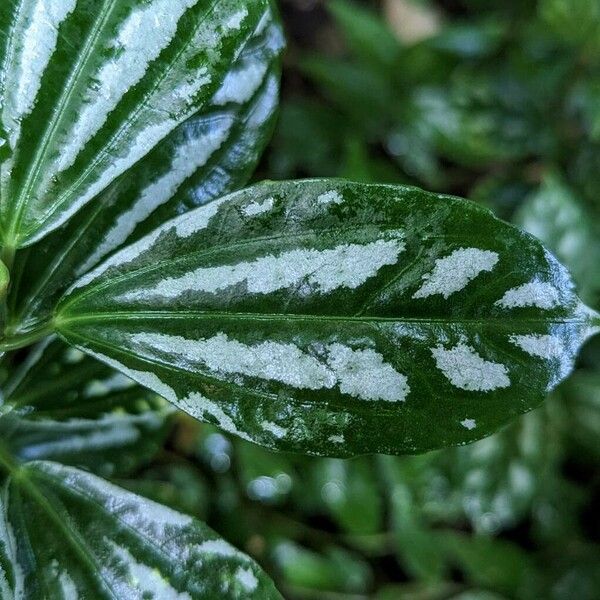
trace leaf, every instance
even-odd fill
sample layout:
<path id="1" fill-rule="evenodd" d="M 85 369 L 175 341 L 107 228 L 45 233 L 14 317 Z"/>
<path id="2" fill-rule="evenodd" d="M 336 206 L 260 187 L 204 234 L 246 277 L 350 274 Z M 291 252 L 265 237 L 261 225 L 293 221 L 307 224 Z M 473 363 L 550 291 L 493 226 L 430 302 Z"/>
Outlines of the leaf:
<path id="1" fill-rule="evenodd" d="M 424 517 L 422 503 L 416 497 L 415 477 L 410 468 L 413 461 L 426 460 L 429 455 L 415 457 L 377 457 L 387 483 L 385 488 L 389 498 L 390 525 L 394 535 L 394 545 L 397 551 L 399 561 L 407 572 L 417 580 L 433 582 L 442 580 L 447 572 L 446 557 L 440 544 L 439 532 L 431 527 Z"/>
<path id="2" fill-rule="evenodd" d="M 429 46 L 436 49 L 464 59 L 479 59 L 493 56 L 499 49 L 506 36 L 509 26 L 508 22 L 497 19 L 472 19 L 468 22 L 456 22 L 448 24 L 434 37 L 426 41 Z"/>
<path id="3" fill-rule="evenodd" d="M 385 21 L 373 12 L 355 3 L 344 0 L 333 0 L 327 3 L 327 8 L 334 18 L 337 26 L 343 33 L 347 43 L 356 55 L 367 63 L 371 63 L 373 68 L 386 70 L 392 67 L 400 51 L 400 45 Z"/>
<path id="4" fill-rule="evenodd" d="M 210 497 L 217 496 L 211 488 L 209 492 L 209 484 L 198 470 L 190 465 L 173 461 L 173 463 L 168 463 L 152 466 L 141 473 L 136 473 L 135 478 L 127 479 L 119 479 L 115 483 L 133 492 L 146 497 L 156 502 L 167 505 L 173 509 L 190 514 L 202 519 L 206 518 L 208 511 L 207 505 Z"/>
<path id="5" fill-rule="evenodd" d="M 202 2 L 195 0 L 134 0 L 125 3 L 114 0 L 51 0 L 18 2 L 11 0 L 1 11 L 0 79 L 1 135 L 5 140 L 2 186 L 2 238 L 7 249 L 27 246 L 47 235 L 88 204 L 183 123 L 204 108 L 229 75 L 230 79 L 219 99 L 225 105 L 252 91 L 255 80 L 263 78 L 266 64 L 232 75 L 229 67 L 258 27 L 269 26 L 269 0 Z M 185 139 L 179 139 L 179 150 L 184 151 Z"/>
<path id="6" fill-rule="evenodd" d="M 310 101 L 295 100 L 283 102 L 269 155 L 269 170 L 273 179 L 289 179 L 299 173 L 307 173 L 320 176 L 331 176 L 332 173 L 339 174 L 343 157 L 343 141 L 351 127 L 349 123 L 327 104 Z"/>
<path id="7" fill-rule="evenodd" d="M 325 509 L 344 532 L 355 536 L 377 534 L 382 530 L 383 512 L 383 506 L 381 494 L 371 460 L 365 456 L 352 460 L 326 459 L 316 462 L 307 473 L 309 479 L 307 489 L 316 492 L 316 496 L 321 499 Z"/>
<path id="8" fill-rule="evenodd" d="M 10 279 L 10 273 L 4 262 L 0 261 L 0 298 L 4 299 L 9 285 Z"/>
<path id="9" fill-rule="evenodd" d="M 538 9 L 541 19 L 546 27 L 553 31 L 556 35 L 568 42 L 583 46 L 588 46 L 591 53 L 597 52 L 599 47 L 600 25 L 600 7 L 597 2 L 586 0 L 541 0 Z"/>
<path id="10" fill-rule="evenodd" d="M 464 572 L 466 580 L 483 588 L 506 593 L 508 597 L 523 597 L 523 588 L 527 583 L 533 569 L 533 562 L 530 556 L 524 549 L 509 541 L 483 536 L 468 536 L 464 534 L 452 531 L 446 531 L 441 534 L 440 542 L 449 556 Z"/>
<path id="11" fill-rule="evenodd" d="M 0 436 L 8 451 L 20 460 L 56 460 L 67 464 L 86 468 L 104 476 L 125 475 L 149 460 L 157 453 L 169 430 L 169 418 L 173 411 L 171 406 L 153 393 L 142 388 L 130 379 L 76 350 L 67 348 L 62 341 L 48 339 L 32 349 L 24 361 L 9 368 L 11 375 L 2 387 L 3 404 L 0 410 Z"/>
<path id="12" fill-rule="evenodd" d="M 171 598 L 181 600 L 207 598 L 280 598 L 273 585 L 254 562 L 220 538 L 201 522 L 124 490 L 84 471 L 50 462 L 38 461 L 12 468 L 12 474 L 3 487 L 0 503 L 3 519 L 0 528 L 0 559 L 3 570 L 1 584 L 3 598 L 22 598 L 29 600 L 87 598 Z"/>
<path id="13" fill-rule="evenodd" d="M 288 586 L 311 590 L 335 591 L 351 593 L 365 592 L 368 588 L 373 576 L 369 565 L 364 559 L 336 546 L 330 546 L 321 553 L 317 553 L 290 541 L 285 541 L 277 545 L 273 551 L 275 563 Z"/>
<path id="14" fill-rule="evenodd" d="M 543 241 L 571 271 L 584 301 L 594 305 L 600 298 L 600 277 L 597 266 L 600 261 L 600 233 L 592 215 L 588 213 L 582 202 L 561 178 L 556 175 L 548 175 L 539 190 L 528 198 L 516 215 L 515 220 L 517 224 Z"/>
<path id="15" fill-rule="evenodd" d="M 569 374 L 580 345 L 598 324 L 598 317 L 577 300 L 569 274 L 537 240 L 494 218 L 489 211 L 460 199 L 435 195 L 412 188 L 310 179 L 302 182 L 265 183 L 232 195 L 170 221 L 82 278 L 62 300 L 55 319 L 57 330 L 68 341 L 158 393 L 187 412 L 252 441 L 280 450 L 341 456 L 370 452 L 403 453 L 468 442 L 485 436 L 542 401 L 547 391 Z"/>
<path id="16" fill-rule="evenodd" d="M 29 274 L 13 283 L 10 300 L 12 329 L 15 333 L 26 332 L 39 327 L 50 319 L 58 299 L 75 280 L 126 242 L 131 243 L 172 217 L 239 188 L 246 183 L 268 140 L 273 124 L 278 97 L 279 56 L 283 41 L 280 26 L 270 13 L 265 13 L 265 17 L 242 48 L 223 83 L 212 99 L 193 116 L 177 127 L 140 161 L 96 198 L 93 206 L 79 212 L 64 225 L 27 251 L 18 253 L 13 272 Z M 235 88 L 241 90 L 238 95 L 231 94 Z"/>

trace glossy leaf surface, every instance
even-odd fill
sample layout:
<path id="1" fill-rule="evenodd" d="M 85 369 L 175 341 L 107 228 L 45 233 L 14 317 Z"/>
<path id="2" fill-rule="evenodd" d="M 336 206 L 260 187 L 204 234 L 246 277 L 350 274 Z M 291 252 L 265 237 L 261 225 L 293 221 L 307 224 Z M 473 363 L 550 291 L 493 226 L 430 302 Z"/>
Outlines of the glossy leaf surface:
<path id="1" fill-rule="evenodd" d="M 367 452 L 413 452 L 481 439 L 515 416 L 538 405 L 550 389 L 569 373 L 580 345 L 597 324 L 597 317 L 577 300 L 569 274 L 536 239 L 494 218 L 488 210 L 459 199 L 430 194 L 413 188 L 310 179 L 302 182 L 266 183 L 232 195 L 170 221 L 135 244 L 118 253 L 72 287 L 59 308 L 55 323 L 63 338 L 157 392 L 197 418 L 208 420 L 242 437 L 277 449 L 344 456 Z"/>
<path id="2" fill-rule="evenodd" d="M 257 81 L 262 80 L 267 68 L 264 63 L 236 73 L 229 69 L 257 28 L 270 26 L 269 0 L 202 2 L 195 0 L 101 0 L 7 0 L 0 9 L 0 91 L 2 154 L 2 237 L 7 248 L 27 246 L 54 230 L 95 198 L 186 121 L 207 105 L 229 77 L 218 102 L 224 106 L 252 93 Z M 169 142 L 177 144 L 179 152 L 195 153 L 185 145 L 195 141 L 184 136 Z M 191 168 L 189 163 L 174 171 Z"/>
<path id="3" fill-rule="evenodd" d="M 84 471 L 51 462 L 38 461 L 13 468 L 13 474 L 4 485 L 0 499 L 2 522 L 0 529 L 0 563 L 2 567 L 0 586 L 3 598 L 22 598 L 28 600 L 90 598 L 98 599 L 131 598 L 174 599 L 181 600 L 223 598 L 232 599 L 265 599 L 280 598 L 273 585 L 253 561 L 220 538 L 206 526 L 190 517 L 126 491 Z"/>
<path id="4" fill-rule="evenodd" d="M 169 418 L 173 411 L 172 407 L 154 393 L 142 388 L 133 381 L 57 339 L 49 339 L 34 348 L 21 364 L 11 365 L 9 356 L 5 359 L 7 371 L 11 374 L 1 387 L 2 397 L 0 424 L 0 437 L 7 450 L 19 460 L 53 460 L 70 465 L 84 467 L 104 476 L 124 475 L 150 460 L 159 449 L 169 430 Z"/>
<path id="5" fill-rule="evenodd" d="M 13 272 L 28 274 L 13 282 L 9 301 L 12 329 L 16 334 L 32 330 L 49 320 L 58 299 L 75 280 L 126 242 L 131 243 L 172 217 L 242 187 L 247 181 L 271 134 L 278 98 L 279 60 L 283 39 L 279 24 L 271 12 L 267 12 L 229 69 L 227 76 L 208 104 L 204 106 L 192 117 L 177 127 L 139 162 L 98 196 L 91 206 L 79 212 L 63 226 L 30 248 L 17 254 Z"/>

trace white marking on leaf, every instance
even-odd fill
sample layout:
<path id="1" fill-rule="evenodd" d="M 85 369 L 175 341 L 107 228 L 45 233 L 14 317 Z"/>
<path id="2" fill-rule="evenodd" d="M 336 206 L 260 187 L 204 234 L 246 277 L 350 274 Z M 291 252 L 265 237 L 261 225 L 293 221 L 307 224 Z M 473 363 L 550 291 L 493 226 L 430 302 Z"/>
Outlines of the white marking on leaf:
<path id="1" fill-rule="evenodd" d="M 182 337 L 159 334 L 145 333 L 132 335 L 131 342 L 172 356 L 176 356 L 189 362 L 205 366 L 213 372 L 223 374 L 239 374 L 284 383 L 293 387 L 316 390 L 325 387 L 332 388 L 335 384 L 335 378 L 329 370 L 314 357 L 304 353 L 296 345 L 273 342 L 265 342 L 251 346 L 229 339 L 226 334 L 221 333 L 209 339 L 191 340 Z"/>
<path id="2" fill-rule="evenodd" d="M 12 568 L 12 584 L 9 582 L 6 574 L 0 564 L 0 589 L 3 598 L 18 600 L 24 600 L 26 596 L 25 577 L 24 571 L 17 553 L 18 548 L 16 539 L 13 528 L 8 515 L 9 502 L 9 491 L 5 486 L 0 495 L 0 515 L 1 519 L 0 526 L 0 540 L 1 546 L 0 551 L 7 562 Z"/>
<path id="3" fill-rule="evenodd" d="M 514 335 L 510 336 L 510 341 L 517 346 L 530 355 L 550 360 L 551 359 L 561 358 L 564 354 L 565 350 L 561 339 L 552 335 L 530 334 L 528 335 Z"/>
<path id="4" fill-rule="evenodd" d="M 240 566 L 237 570 L 235 576 L 238 581 L 247 593 L 250 593 L 255 591 L 258 585 L 258 580 L 250 567 L 244 568 Z"/>
<path id="5" fill-rule="evenodd" d="M 451 295 L 463 289 L 482 272 L 490 272 L 498 262 L 500 256 L 496 252 L 474 248 L 459 248 L 446 257 L 437 259 L 432 272 L 423 276 L 424 283 L 418 291 L 414 294 L 413 298 L 425 298 L 440 293 L 446 300 Z"/>
<path id="6" fill-rule="evenodd" d="M 95 250 L 77 271 L 78 275 L 85 273 L 103 257 L 126 241 L 130 234 L 159 207 L 169 201 L 175 194 L 182 184 L 207 162 L 212 155 L 223 143 L 227 138 L 233 124 L 229 120 L 224 127 L 213 127 L 205 134 L 198 137 L 194 137 L 178 147 L 172 161 L 171 168 L 156 181 L 147 186 L 141 193 L 130 209 L 120 214 L 115 223 Z"/>
<path id="7" fill-rule="evenodd" d="M 272 13 L 270 8 L 267 8 L 260 20 L 255 31 L 255 36 L 260 36 L 272 22 Z"/>
<path id="8" fill-rule="evenodd" d="M 42 77 L 56 48 L 60 25 L 74 9 L 76 4 L 76 0 L 37 0 L 32 14 L 28 16 L 29 24 L 25 31 L 20 34 L 22 42 L 22 55 L 19 61 L 19 71 L 16 85 L 9 85 L 8 90 L 14 105 L 14 114 L 11 114 L 7 123 L 7 129 L 12 130 L 10 146 L 14 146 L 20 131 L 20 121 L 31 112 L 39 91 Z"/>
<path id="9" fill-rule="evenodd" d="M 118 361 L 105 355 L 88 349 L 87 352 L 102 362 L 122 372 L 141 385 L 154 391 L 167 400 L 174 402 L 177 400 L 177 396 L 173 388 L 164 383 L 155 373 L 131 369 Z"/>
<path id="10" fill-rule="evenodd" d="M 110 514 L 119 514 L 120 520 L 134 531 L 138 531 L 142 535 L 156 538 L 161 541 L 172 538 L 173 533 L 180 533 L 194 524 L 193 518 L 150 500 L 146 498 L 142 498 L 90 473 L 53 462 L 35 462 L 35 468 L 44 472 L 53 477 L 60 485 L 83 493 L 82 497 L 88 497 L 93 494 L 95 507 L 103 510 Z"/>
<path id="11" fill-rule="evenodd" d="M 86 144 L 105 123 L 110 113 L 129 89 L 142 80 L 150 64 L 174 38 L 179 20 L 187 10 L 195 5 L 199 0 L 155 0 L 151 3 L 146 3 L 132 12 L 122 25 L 109 51 L 116 54 L 111 60 L 106 61 L 94 78 L 95 84 L 84 97 L 82 109 L 69 136 L 69 143 L 62 149 L 57 170 L 63 171 L 70 167 Z"/>
<path id="12" fill-rule="evenodd" d="M 472 429 L 476 428 L 476 421 L 473 419 L 465 418 L 465 419 L 461 421 L 461 425 L 468 430 L 472 430 Z"/>
<path id="13" fill-rule="evenodd" d="M 238 429 L 231 417 L 225 413 L 221 406 L 197 392 L 192 392 L 190 395 L 180 400 L 177 404 L 186 412 L 192 416 L 205 421 L 207 420 L 207 415 L 212 417 L 216 420 L 219 427 L 225 431 L 236 435 L 244 439 L 250 440 L 250 436 L 244 432 Z"/>
<path id="14" fill-rule="evenodd" d="M 339 382 L 340 392 L 365 400 L 382 400 L 390 402 L 404 401 L 410 390 L 406 377 L 395 370 L 391 365 L 384 363 L 382 355 L 370 349 L 360 350 L 353 350 L 346 346 L 336 343 L 328 346 L 328 364 L 335 373 Z"/>
<path id="15" fill-rule="evenodd" d="M 264 88 L 253 107 L 252 112 L 248 117 L 246 124 L 247 130 L 255 129 L 263 126 L 266 121 L 271 118 L 277 106 L 279 85 L 277 77 L 272 73 L 267 79 Z"/>
<path id="16" fill-rule="evenodd" d="M 485 360 L 470 346 L 460 343 L 451 349 L 445 349 L 442 345 L 430 350 L 436 362 L 437 367 L 455 387 L 470 391 L 481 391 L 486 392 L 507 387 L 511 384 L 506 365 Z"/>
<path id="17" fill-rule="evenodd" d="M 261 424 L 261 428 L 271 433 L 278 438 L 283 438 L 287 435 L 288 431 L 284 428 L 271 421 L 263 421 Z"/>
<path id="18" fill-rule="evenodd" d="M 341 204 L 344 202 L 344 198 L 342 196 L 339 192 L 335 190 L 331 190 L 322 194 L 318 196 L 317 201 L 318 204 L 325 205 L 333 203 L 334 204 Z"/>
<path id="19" fill-rule="evenodd" d="M 66 571 L 62 570 L 59 575 L 58 578 L 61 590 L 63 596 L 63 600 L 78 600 L 80 596 L 77 590 L 76 584 Z"/>
<path id="20" fill-rule="evenodd" d="M 296 345 L 269 341 L 253 345 L 249 345 L 230 339 L 224 332 L 207 339 L 193 340 L 181 337 L 155 333 L 139 333 L 131 336 L 131 341 L 143 355 L 159 352 L 169 357 L 177 358 L 178 364 L 191 369 L 204 368 L 221 375 L 243 375 L 286 384 L 299 389 L 331 389 L 338 383 L 341 392 L 366 400 L 404 401 L 410 390 L 405 376 L 397 372 L 391 365 L 384 363 L 382 355 L 370 349 L 354 350 L 341 344 L 332 344 L 326 347 L 327 354 L 326 365 L 316 357 L 302 351 Z"/>
<path id="21" fill-rule="evenodd" d="M 151 151 L 156 145 L 170 134 L 189 114 L 183 112 L 178 118 L 164 119 L 157 123 L 152 122 L 141 130 L 131 129 L 137 132 L 132 139 L 128 139 L 126 144 L 123 144 L 124 154 L 119 155 L 115 152 L 111 161 L 102 172 L 101 176 L 89 186 L 77 201 L 65 208 L 63 220 L 69 217 L 104 190 L 114 180 L 125 172 L 139 160 Z M 202 87 L 211 81 L 209 75 L 202 76 L 202 69 L 198 73 L 198 79 L 191 84 L 187 84 L 184 92 L 190 95 L 184 98 L 179 96 L 179 92 L 177 88 L 172 92 L 176 95 L 173 100 L 174 104 L 190 104 L 193 96 Z M 188 112 L 192 112 L 192 108 L 188 107 Z M 175 101 L 179 98 L 179 102 Z"/>
<path id="22" fill-rule="evenodd" d="M 175 229 L 177 236 L 183 239 L 195 234 L 205 229 L 209 226 L 211 220 L 217 213 L 220 206 L 228 199 L 224 197 L 219 199 L 213 200 L 207 204 L 191 212 L 186 214 L 186 218 L 178 219 Z M 168 227 L 163 226 L 163 230 Z"/>
<path id="23" fill-rule="evenodd" d="M 140 439 L 142 433 L 129 423 L 120 423 L 115 419 L 113 428 L 107 430 L 93 431 L 87 435 L 75 435 L 67 433 L 63 439 L 28 445 L 23 451 L 23 458 L 34 460 L 69 453 L 76 453 L 88 451 L 96 451 L 132 445 Z"/>
<path id="24" fill-rule="evenodd" d="M 216 106 L 222 106 L 230 103 L 243 104 L 249 101 L 258 89 L 265 77 L 269 66 L 265 62 L 259 61 L 255 62 L 251 62 L 238 69 L 231 71 L 227 74 L 221 87 L 215 95 L 213 101 Z"/>
<path id="25" fill-rule="evenodd" d="M 198 547 L 198 552 L 201 553 L 210 554 L 225 558 L 231 558 L 233 557 L 242 558 L 246 557 L 234 547 L 221 539 L 215 539 L 213 540 L 208 540 L 203 542 Z"/>
<path id="26" fill-rule="evenodd" d="M 328 293 L 339 288 L 355 289 L 377 273 L 382 266 L 395 264 L 405 245 L 399 240 L 378 240 L 364 245 L 354 244 L 344 244 L 332 249 L 324 250 L 300 249 L 284 252 L 278 256 L 269 255 L 258 258 L 253 261 L 215 267 L 202 267 L 177 278 L 166 278 L 147 290 L 137 290 L 125 293 L 118 299 L 126 301 L 140 301 L 156 298 L 175 298 L 184 293 L 194 291 L 212 293 L 245 282 L 250 293 L 267 294 L 283 289 L 297 286 L 305 282 L 313 288 L 322 293 Z"/>
<path id="27" fill-rule="evenodd" d="M 345 439 L 344 435 L 332 435 L 328 437 L 328 441 L 329 441 L 336 444 L 341 444 L 345 443 Z"/>
<path id="28" fill-rule="evenodd" d="M 89 382 L 85 386 L 83 394 L 85 398 L 90 398 L 106 396 L 110 393 L 127 389 L 135 385 L 135 382 L 120 373 L 116 373 L 106 379 L 100 380 L 96 379 Z"/>
<path id="29" fill-rule="evenodd" d="M 154 122 L 148 117 L 150 123 L 142 130 L 132 127 L 130 122 L 126 131 L 118 139 L 123 143 L 118 147 L 124 149 L 120 155 L 114 141 L 109 145 L 111 161 L 105 163 L 101 171 L 101 176 L 91 183 L 87 188 L 81 190 L 81 194 L 76 201 L 65 203 L 71 198 L 64 194 L 55 201 L 54 207 L 63 205 L 60 222 L 66 221 L 82 207 L 107 188 L 107 186 L 147 154 L 161 141 L 165 138 L 182 122 L 191 116 L 196 110 L 194 98 L 201 88 L 210 82 L 211 78 L 206 68 L 202 67 L 195 74 L 195 79 L 179 85 L 171 90 L 169 112 L 174 117 L 169 119 L 164 118 L 158 122 Z M 166 105 L 162 110 L 158 103 L 153 109 L 153 115 L 167 113 Z M 42 227 L 30 240 L 36 241 L 45 235 L 46 231 Z M 52 177 L 52 170 L 48 169 L 46 173 L 46 186 Z M 106 162 L 108 155 L 103 155 Z M 128 135 L 134 133 L 133 139 Z"/>
<path id="30" fill-rule="evenodd" d="M 225 28 L 231 30 L 239 30 L 244 19 L 248 16 L 248 12 L 246 7 L 243 7 L 241 10 L 235 13 L 227 20 L 225 24 Z"/>
<path id="31" fill-rule="evenodd" d="M 255 216 L 272 210 L 275 201 L 273 197 L 270 197 L 261 202 L 253 202 L 246 206 L 242 208 L 242 212 L 248 217 Z"/>
<path id="32" fill-rule="evenodd" d="M 130 552 L 125 548 L 118 545 L 114 542 L 105 538 L 112 548 L 115 555 L 123 564 L 128 574 L 126 581 L 126 589 L 129 596 L 133 597 L 158 599 L 163 600 L 192 600 L 192 597 L 186 592 L 180 592 L 171 586 L 168 580 L 161 573 L 157 568 L 138 562 Z M 134 590 L 140 592 L 138 596 L 131 595 Z"/>
<path id="33" fill-rule="evenodd" d="M 559 304 L 559 291 L 550 283 L 534 281 L 518 286 L 507 291 L 501 299 L 495 302 L 496 305 L 506 308 L 526 307 L 530 306 L 548 310 L 555 307 Z"/>

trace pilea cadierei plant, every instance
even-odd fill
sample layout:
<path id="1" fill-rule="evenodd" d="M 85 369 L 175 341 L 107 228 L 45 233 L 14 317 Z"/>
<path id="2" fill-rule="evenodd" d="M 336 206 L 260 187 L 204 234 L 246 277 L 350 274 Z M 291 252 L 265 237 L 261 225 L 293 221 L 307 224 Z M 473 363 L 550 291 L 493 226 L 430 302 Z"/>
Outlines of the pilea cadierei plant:
<path id="1" fill-rule="evenodd" d="M 255 563 L 196 520 L 124 490 L 106 480 L 147 460 L 164 438 L 174 407 L 241 437 L 275 450 L 340 457 L 369 453 L 411 453 L 478 440 L 542 402 L 547 392 L 569 374 L 581 344 L 599 327 L 599 318 L 578 300 L 568 271 L 534 238 L 495 218 L 488 210 L 467 201 L 396 185 L 367 185 L 338 180 L 267 182 L 243 189 L 269 137 L 274 122 L 283 36 L 270 0 L 4 0 L 0 5 L 0 232 L 1 362 L 0 459 L 3 480 L 0 498 L 0 590 L 2 598 L 276 598 L 278 591 Z"/>

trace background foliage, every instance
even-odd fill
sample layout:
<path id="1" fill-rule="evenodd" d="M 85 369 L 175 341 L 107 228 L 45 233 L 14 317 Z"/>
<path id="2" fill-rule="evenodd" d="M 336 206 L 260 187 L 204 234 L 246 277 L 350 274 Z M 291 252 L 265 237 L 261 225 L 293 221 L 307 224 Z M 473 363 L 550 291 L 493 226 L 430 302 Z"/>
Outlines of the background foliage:
<path id="1" fill-rule="evenodd" d="M 600 5 L 590 0 L 508 0 L 499 4 L 477 0 L 360 2 L 281 1 L 288 43 L 281 114 L 273 141 L 255 179 L 279 179 L 310 176 L 342 176 L 357 180 L 408 183 L 472 198 L 540 237 L 572 271 L 584 302 L 600 309 L 600 237 L 598 231 L 600 207 Z M 141 481 L 120 477 L 120 484 L 202 517 L 221 534 L 260 561 L 287 598 L 470 599 L 526 598 L 593 599 L 600 595 L 600 532 L 595 507 L 600 497 L 600 340 L 594 339 L 585 347 L 576 372 L 545 404 L 496 435 L 469 446 L 406 457 L 363 457 L 347 461 L 274 454 L 179 415 L 166 447 L 141 473 Z"/>

